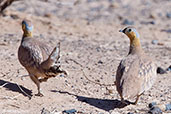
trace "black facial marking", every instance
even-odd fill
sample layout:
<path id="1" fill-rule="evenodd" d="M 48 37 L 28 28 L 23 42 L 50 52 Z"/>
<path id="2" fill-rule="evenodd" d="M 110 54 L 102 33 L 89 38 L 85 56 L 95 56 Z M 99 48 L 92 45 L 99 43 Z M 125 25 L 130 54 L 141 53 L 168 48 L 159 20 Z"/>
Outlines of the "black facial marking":
<path id="1" fill-rule="evenodd" d="M 131 32 L 133 30 L 129 29 L 128 28 L 128 32 Z"/>

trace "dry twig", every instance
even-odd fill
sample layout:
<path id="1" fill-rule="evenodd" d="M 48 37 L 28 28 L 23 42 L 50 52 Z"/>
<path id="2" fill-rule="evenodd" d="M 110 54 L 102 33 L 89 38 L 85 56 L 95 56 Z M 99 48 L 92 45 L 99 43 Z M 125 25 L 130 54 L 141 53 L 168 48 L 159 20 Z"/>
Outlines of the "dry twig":
<path id="1" fill-rule="evenodd" d="M 81 70 L 85 78 L 89 81 L 93 83 L 97 84 L 101 86 L 114 86 L 115 84 L 116 83 L 112 84 L 102 84 L 99 82 L 93 81 L 88 78 L 84 71 L 85 66 L 84 68 L 83 65 L 82 65 L 75 60 L 71 59 L 69 59 L 67 60 L 73 61 L 73 62 L 81 67 Z M 88 68 L 89 71 L 91 69 L 89 67 L 85 67 Z"/>
<path id="2" fill-rule="evenodd" d="M 0 13 L 3 13 L 4 10 L 14 2 L 16 1 L 20 1 L 18 0 L 0 0 Z"/>

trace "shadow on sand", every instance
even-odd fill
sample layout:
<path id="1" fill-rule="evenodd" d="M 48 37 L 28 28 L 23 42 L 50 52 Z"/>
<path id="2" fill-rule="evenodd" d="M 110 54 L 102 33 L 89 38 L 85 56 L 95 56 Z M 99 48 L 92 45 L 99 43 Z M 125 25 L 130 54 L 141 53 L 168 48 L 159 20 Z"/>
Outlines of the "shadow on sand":
<path id="1" fill-rule="evenodd" d="M 87 97 L 83 96 L 79 96 L 65 91 L 61 91 L 51 90 L 51 92 L 58 92 L 62 94 L 66 94 L 74 96 L 78 99 L 78 101 L 84 102 L 91 105 L 96 107 L 100 109 L 102 109 L 106 111 L 108 111 L 112 110 L 116 108 L 125 108 L 123 107 L 128 106 L 124 104 L 120 101 L 116 99 L 112 100 L 108 99 L 102 99 Z"/>
<path id="2" fill-rule="evenodd" d="M 0 79 L 0 86 L 7 89 L 6 89 L 14 92 L 17 92 L 24 95 L 25 96 L 29 97 L 29 99 L 31 98 L 29 96 L 32 96 L 32 91 L 24 87 L 22 85 L 19 85 L 20 86 L 20 88 L 18 86 L 16 83 L 12 83 L 13 82 L 5 81 Z M 24 93 L 20 90 L 20 88 L 25 92 L 26 92 L 29 96 L 26 95 L 25 93 Z"/>

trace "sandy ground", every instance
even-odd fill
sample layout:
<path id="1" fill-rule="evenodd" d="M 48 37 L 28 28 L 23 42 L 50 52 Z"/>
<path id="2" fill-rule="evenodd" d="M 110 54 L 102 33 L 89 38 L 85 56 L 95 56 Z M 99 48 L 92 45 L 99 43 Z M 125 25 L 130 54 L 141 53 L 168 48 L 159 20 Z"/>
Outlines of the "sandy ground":
<path id="1" fill-rule="evenodd" d="M 141 0 L 137 1 L 133 4 L 131 4 L 131 0 L 105 0 L 87 0 L 77 1 L 71 0 L 61 1 L 49 0 L 49 3 L 34 0 L 24 1 L 16 2 L 5 11 L 6 16 L 0 18 L 0 66 L 0 114 L 40 114 L 43 108 L 51 112 L 58 112 L 70 109 L 74 109 L 83 114 L 127 114 L 128 112 L 132 112 L 136 114 L 146 114 L 148 111 L 148 104 L 153 101 L 163 104 L 170 103 L 171 101 L 171 71 L 159 76 L 154 86 L 140 98 L 138 105 L 131 105 L 121 108 L 119 108 L 120 99 L 115 87 L 108 87 L 108 89 L 112 89 L 113 93 L 109 94 L 106 87 L 89 82 L 84 76 L 81 70 L 83 67 L 70 60 L 74 60 L 84 66 L 85 74 L 92 80 L 107 84 L 113 84 L 115 79 L 116 71 L 118 65 L 121 59 L 128 54 L 129 41 L 126 36 L 118 32 L 121 29 L 128 25 L 123 25 L 125 20 L 131 21 L 138 30 L 140 34 L 142 47 L 149 56 L 153 56 L 157 61 L 159 67 L 166 68 L 170 65 L 171 61 L 171 17 L 167 14 L 171 13 L 171 4 L 170 0 L 157 0 L 149 1 Z M 65 77 L 62 75 L 50 79 L 46 82 L 41 84 L 44 95 L 44 97 L 37 97 L 33 96 L 31 99 L 19 89 L 18 84 L 28 95 L 34 95 L 37 91 L 36 87 L 29 77 L 21 78 L 22 75 L 27 75 L 26 71 L 20 64 L 17 57 L 17 51 L 22 37 L 21 22 L 25 18 L 31 19 L 34 25 L 34 37 L 44 42 L 46 42 L 53 47 L 59 42 L 61 42 L 61 61 L 62 67 L 68 71 L 69 75 Z M 151 44 L 152 40 L 156 40 L 159 44 Z M 169 111 L 163 113 L 171 113 Z"/>

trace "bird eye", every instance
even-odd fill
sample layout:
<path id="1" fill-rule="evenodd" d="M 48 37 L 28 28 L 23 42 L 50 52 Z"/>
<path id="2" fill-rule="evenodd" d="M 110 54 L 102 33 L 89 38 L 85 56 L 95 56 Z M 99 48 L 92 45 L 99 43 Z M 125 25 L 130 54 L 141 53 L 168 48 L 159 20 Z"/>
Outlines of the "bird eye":
<path id="1" fill-rule="evenodd" d="M 131 32 L 133 30 L 129 29 L 128 28 L 128 32 Z"/>

